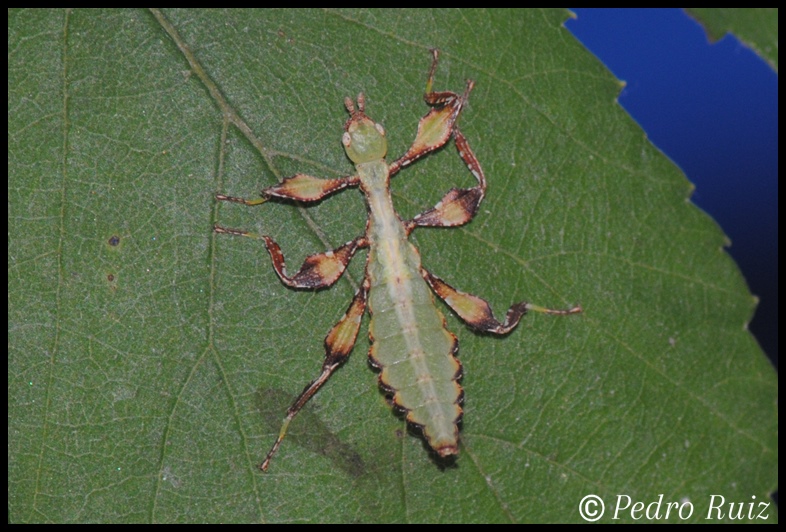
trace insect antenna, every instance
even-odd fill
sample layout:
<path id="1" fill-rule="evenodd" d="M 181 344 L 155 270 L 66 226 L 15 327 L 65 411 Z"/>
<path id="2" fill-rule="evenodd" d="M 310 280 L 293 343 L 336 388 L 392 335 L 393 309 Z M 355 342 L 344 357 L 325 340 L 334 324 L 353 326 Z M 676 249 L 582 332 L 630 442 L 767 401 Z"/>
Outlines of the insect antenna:
<path id="1" fill-rule="evenodd" d="M 357 112 L 356 111 L 353 101 L 349 97 L 345 97 L 344 101 L 346 109 L 351 114 L 349 115 L 353 115 Z"/>

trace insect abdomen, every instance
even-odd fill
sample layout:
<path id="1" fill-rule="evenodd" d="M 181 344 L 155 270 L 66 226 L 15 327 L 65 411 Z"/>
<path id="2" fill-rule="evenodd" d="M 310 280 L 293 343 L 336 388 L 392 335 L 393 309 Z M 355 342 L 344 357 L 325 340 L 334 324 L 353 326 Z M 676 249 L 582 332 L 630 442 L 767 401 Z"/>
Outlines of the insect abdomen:
<path id="1" fill-rule="evenodd" d="M 374 364 L 381 369 L 380 382 L 388 390 L 394 393 L 394 403 L 407 410 L 407 420 L 421 427 L 428 442 L 441 456 L 458 453 L 458 421 L 461 415 L 460 399 L 462 391 L 457 381 L 461 373 L 461 365 L 454 355 L 457 348 L 457 339 L 445 327 L 443 316 L 436 307 L 430 289 L 419 273 L 420 259 L 418 251 L 404 238 L 393 245 L 388 240 L 379 247 L 372 245 L 368 269 L 371 281 L 369 304 L 372 316 L 369 332 L 373 342 L 369 354 Z"/>

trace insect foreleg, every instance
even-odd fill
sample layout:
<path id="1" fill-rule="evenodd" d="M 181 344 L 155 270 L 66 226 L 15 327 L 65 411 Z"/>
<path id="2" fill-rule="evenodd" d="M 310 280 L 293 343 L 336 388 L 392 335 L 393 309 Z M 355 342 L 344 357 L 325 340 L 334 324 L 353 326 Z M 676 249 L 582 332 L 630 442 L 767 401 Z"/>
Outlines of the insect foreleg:
<path id="1" fill-rule="evenodd" d="M 325 347 L 326 355 L 321 374 L 305 388 L 288 410 L 277 439 L 259 467 L 262 471 L 266 471 L 272 458 L 277 451 L 287 431 L 290 422 L 317 391 L 322 387 L 332 374 L 346 359 L 353 348 L 356 341 L 362 317 L 365 310 L 369 286 L 368 280 L 366 280 L 355 295 L 349 308 L 343 317 L 331 330 L 325 338 Z"/>
<path id="2" fill-rule="evenodd" d="M 431 90 L 438 57 L 438 50 L 432 50 L 433 58 L 424 98 L 427 104 L 433 107 L 419 122 L 415 141 L 406 153 L 400 158 L 390 164 L 390 176 L 394 175 L 402 168 L 416 161 L 422 157 L 440 148 L 446 144 L 453 133 L 456 121 L 461 111 L 468 100 L 469 94 L 474 86 L 474 81 L 468 79 L 464 95 L 459 95 L 451 91 L 435 92 Z"/>
<path id="3" fill-rule="evenodd" d="M 575 306 L 569 309 L 561 310 L 545 308 L 525 302 L 518 303 L 511 306 L 503 322 L 498 321 L 494 316 L 488 303 L 484 300 L 476 296 L 459 291 L 451 287 L 440 278 L 421 268 L 421 274 L 432 289 L 460 318 L 472 327 L 480 331 L 503 335 L 509 333 L 519 322 L 522 317 L 529 311 L 533 311 L 556 315 L 567 315 L 582 312 L 581 306 Z"/>
<path id="4" fill-rule="evenodd" d="M 318 201 L 328 195 L 339 191 L 349 186 L 356 186 L 359 182 L 359 178 L 355 176 L 331 179 L 324 179 L 302 174 L 298 174 L 286 178 L 280 183 L 267 188 L 261 191 L 261 198 L 251 200 L 242 198 L 216 194 L 216 199 L 220 201 L 227 201 L 252 206 L 261 204 L 274 197 L 278 198 L 298 201 L 306 203 Z"/>
<path id="5" fill-rule="evenodd" d="M 317 289 L 331 286 L 340 278 L 357 249 L 367 247 L 368 243 L 364 235 L 333 250 L 312 255 L 306 258 L 299 271 L 294 275 L 290 277 L 287 273 L 284 257 L 280 247 L 271 237 L 241 230 L 225 228 L 216 224 L 213 229 L 217 233 L 230 234 L 263 240 L 271 258 L 274 269 L 284 284 L 293 288 L 308 289 Z"/>
<path id="6" fill-rule="evenodd" d="M 439 53 L 438 49 L 431 49 L 432 55 L 432 62 L 426 84 L 426 90 L 424 94 L 424 99 L 427 104 L 431 106 L 440 106 L 452 103 L 454 100 L 459 98 L 457 93 L 450 91 L 433 91 L 433 85 L 434 77 L 438 63 L 439 57 Z M 466 102 L 466 93 L 464 99 Z"/>

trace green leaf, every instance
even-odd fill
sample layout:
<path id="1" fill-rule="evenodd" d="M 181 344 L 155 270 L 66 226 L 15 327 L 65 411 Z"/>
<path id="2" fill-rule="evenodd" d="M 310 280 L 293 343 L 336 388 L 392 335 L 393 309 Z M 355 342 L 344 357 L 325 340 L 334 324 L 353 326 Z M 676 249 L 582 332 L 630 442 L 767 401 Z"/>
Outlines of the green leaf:
<path id="1" fill-rule="evenodd" d="M 756 51 L 759 55 L 766 59 L 777 73 L 778 67 L 778 8 L 691 8 L 686 11 L 702 24 L 709 36 L 714 41 L 719 40 L 728 33 L 732 33 L 739 39 Z"/>
<path id="2" fill-rule="evenodd" d="M 725 250 L 726 239 L 715 223 L 688 201 L 692 187 L 614 101 L 622 85 L 562 27 L 566 11 L 81 11 L 9 11 L 8 450 L 9 521 L 246 522 L 493 522 L 580 521 L 579 502 L 587 493 L 601 496 L 609 508 L 620 494 L 637 501 L 692 502 L 692 521 L 704 521 L 712 494 L 738 504 L 766 500 L 777 482 L 777 377 L 746 328 L 756 303 Z M 344 97 L 365 92 L 368 115 L 386 126 L 392 158 L 404 152 L 426 107 L 422 100 L 432 46 L 443 51 L 434 88 L 461 91 L 467 77 L 477 82 L 460 122 L 489 179 L 488 194 L 472 224 L 453 230 L 419 230 L 412 234 L 426 267 L 456 287 L 488 299 L 498 314 L 522 298 L 544 306 L 583 305 L 584 314 L 568 317 L 530 315 L 504 339 L 472 333 L 442 305 L 449 329 L 459 336 L 466 394 L 461 456 L 450 468 L 439 465 L 386 402 L 366 361 L 366 323 L 352 357 L 297 417 L 267 475 L 255 469 L 274 440 L 288 404 L 320 370 L 324 335 L 342 315 L 363 272 L 364 255 L 356 256 L 345 280 L 322 292 L 292 291 L 280 283 L 260 242 L 211 233 L 213 223 L 268 233 L 279 241 L 292 269 L 309 254 L 343 243 L 364 231 L 365 208 L 358 192 L 346 191 L 307 209 L 272 202 L 255 208 L 214 202 L 215 192 L 249 197 L 295 171 L 333 178 L 353 171 L 341 148 Z M 451 187 L 474 183 L 451 146 L 402 171 L 393 182 L 394 201 L 405 218 L 433 205 Z"/>

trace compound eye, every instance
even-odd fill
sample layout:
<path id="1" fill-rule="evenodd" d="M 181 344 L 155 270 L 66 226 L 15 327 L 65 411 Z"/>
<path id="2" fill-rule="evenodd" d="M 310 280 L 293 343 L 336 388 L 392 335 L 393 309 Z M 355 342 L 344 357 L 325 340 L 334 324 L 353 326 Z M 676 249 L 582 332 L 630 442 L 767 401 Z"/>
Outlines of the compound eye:
<path id="1" fill-rule="evenodd" d="M 385 131 L 382 125 L 378 123 L 375 123 L 374 125 L 376 130 L 383 136 L 385 135 Z"/>
<path id="2" fill-rule="evenodd" d="M 342 142 L 345 147 L 349 147 L 351 143 L 351 137 L 349 133 L 348 132 L 344 132 L 342 136 Z"/>

